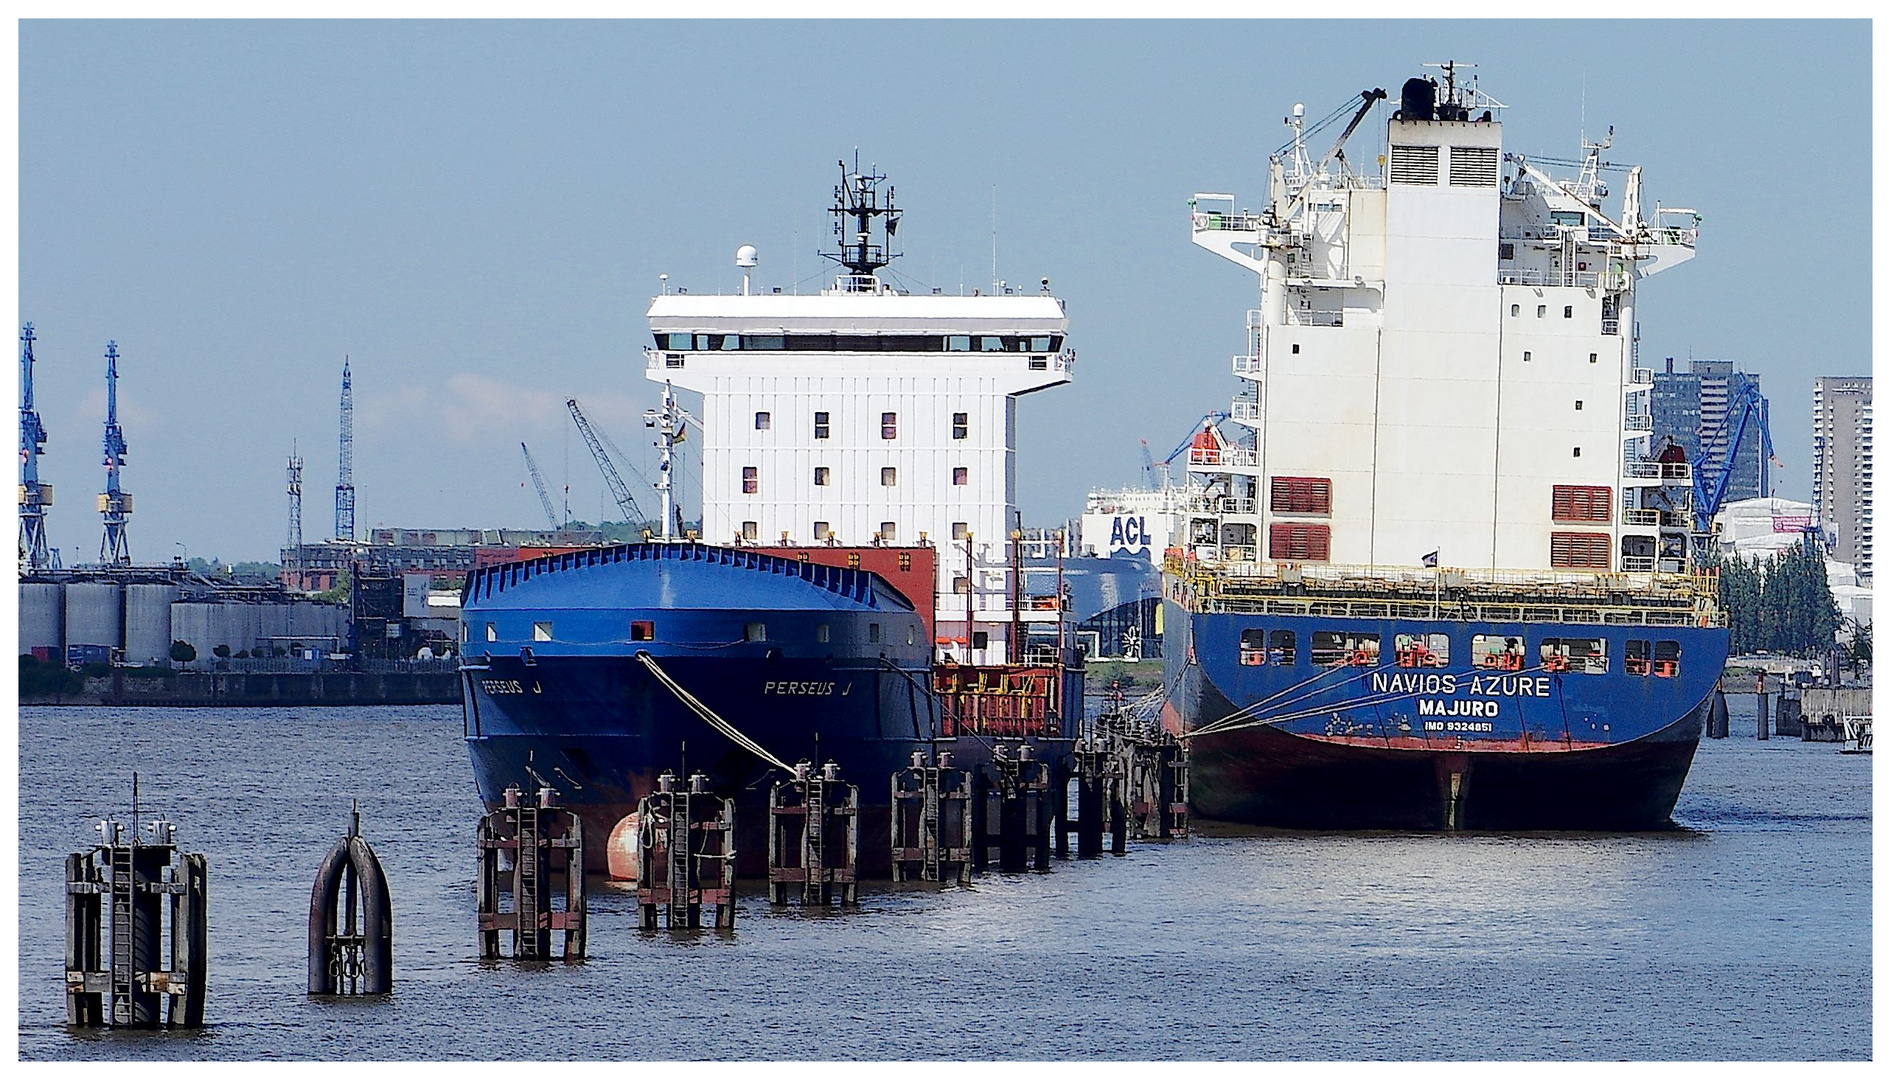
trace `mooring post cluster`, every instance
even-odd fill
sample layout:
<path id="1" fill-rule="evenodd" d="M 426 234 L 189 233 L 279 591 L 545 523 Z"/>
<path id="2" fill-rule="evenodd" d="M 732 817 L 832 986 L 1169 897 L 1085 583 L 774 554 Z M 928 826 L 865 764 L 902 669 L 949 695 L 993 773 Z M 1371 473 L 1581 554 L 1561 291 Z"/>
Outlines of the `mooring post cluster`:
<path id="1" fill-rule="evenodd" d="M 952 767 L 952 752 L 941 750 L 930 761 L 924 752 L 913 752 L 910 767 L 894 772 L 891 782 L 891 877 L 895 882 L 908 880 L 949 881 L 968 886 L 972 873 L 971 778 L 965 770 Z"/>
<path id="2" fill-rule="evenodd" d="M 135 775 L 130 829 L 110 817 L 97 823 L 102 843 L 66 858 L 67 934 L 66 982 L 69 1024 L 88 1027 L 195 1028 L 203 1025 L 206 986 L 207 900 L 207 861 L 203 855 L 178 852 L 173 824 L 163 818 L 143 824 L 152 841 L 140 837 Z M 170 943 L 168 962 L 162 951 L 167 936 Z"/>
<path id="3" fill-rule="evenodd" d="M 840 782 L 838 765 L 829 761 L 817 774 L 805 758 L 794 766 L 791 778 L 772 785 L 768 806 L 768 885 L 770 902 L 778 906 L 789 904 L 792 893 L 803 906 L 826 906 L 836 901 L 845 906 L 857 904 L 859 831 L 858 787 Z"/>
<path id="4" fill-rule="evenodd" d="M 734 928 L 734 802 L 711 793 L 707 776 L 695 772 L 680 786 L 675 775 L 667 770 L 657 778 L 657 790 L 639 801 L 639 869 L 637 890 L 640 928 L 656 930 L 660 911 L 668 929 L 700 928 L 704 906 L 713 908 L 713 926 L 722 929 Z"/>
<path id="5" fill-rule="evenodd" d="M 506 788 L 502 807 L 483 817 L 478 828 L 479 865 L 477 899 L 482 960 L 500 959 L 501 933 L 510 929 L 514 960 L 551 960 L 554 932 L 563 933 L 559 956 L 567 961 L 583 960 L 586 947 L 586 910 L 582 823 L 576 814 L 557 805 L 557 791 L 544 786 L 528 799 L 517 785 Z"/>

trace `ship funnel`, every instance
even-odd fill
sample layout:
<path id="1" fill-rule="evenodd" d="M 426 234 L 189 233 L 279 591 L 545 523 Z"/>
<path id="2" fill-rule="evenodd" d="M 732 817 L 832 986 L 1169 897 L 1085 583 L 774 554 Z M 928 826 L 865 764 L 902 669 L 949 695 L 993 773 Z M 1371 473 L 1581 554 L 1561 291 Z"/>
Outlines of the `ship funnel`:
<path id="1" fill-rule="evenodd" d="M 1402 119 L 1411 120 L 1430 120 L 1434 118 L 1434 108 L 1437 86 L 1431 79 L 1423 77 L 1414 77 L 1407 80 L 1402 86 L 1400 111 Z"/>

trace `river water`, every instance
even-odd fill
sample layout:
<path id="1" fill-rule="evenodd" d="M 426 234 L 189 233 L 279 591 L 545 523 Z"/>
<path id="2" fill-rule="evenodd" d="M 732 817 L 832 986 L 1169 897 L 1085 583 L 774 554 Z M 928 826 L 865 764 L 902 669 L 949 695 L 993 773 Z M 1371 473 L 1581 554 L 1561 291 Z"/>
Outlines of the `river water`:
<path id="1" fill-rule="evenodd" d="M 1871 759 L 1788 738 L 1758 742 L 1736 713 L 1733 738 L 1703 743 L 1669 832 L 1644 834 L 1299 834 L 1209 828 L 1185 843 L 1132 845 L 1127 856 L 1056 864 L 1050 874 L 984 874 L 969 888 L 866 886 L 857 912 L 773 911 L 750 884 L 733 932 L 639 933 L 632 893 L 593 883 L 589 960 L 581 965 L 480 964 L 475 933 L 472 838 L 478 811 L 456 708 L 113 710 L 33 707 L 20 709 L 20 1056 L 25 1059 L 1151 1059 L 1867 1059 L 1871 1057 Z M 97 817 L 124 813 L 135 768 L 146 808 L 176 821 L 179 845 L 209 857 L 209 1026 L 196 1033 L 82 1032 L 66 1028 L 63 995 L 63 855 L 89 844 Z M 344 827 L 353 798 L 390 879 L 395 911 L 395 993 L 387 999 L 313 1001 L 305 996 L 305 924 L 314 869 Z"/>

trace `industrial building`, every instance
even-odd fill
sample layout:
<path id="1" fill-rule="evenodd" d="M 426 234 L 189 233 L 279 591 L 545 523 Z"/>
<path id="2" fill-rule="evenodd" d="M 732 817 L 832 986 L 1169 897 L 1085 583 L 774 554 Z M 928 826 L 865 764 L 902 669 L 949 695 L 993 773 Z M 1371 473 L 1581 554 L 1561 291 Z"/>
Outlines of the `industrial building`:
<path id="1" fill-rule="evenodd" d="M 295 597 L 280 587 L 229 586 L 202 578 L 181 568 L 131 567 L 30 574 L 19 582 L 20 653 L 59 663 L 110 662 L 171 665 L 173 643 L 187 642 L 196 656 L 176 666 L 200 669 L 237 654 L 323 656 L 347 647 L 350 623 L 348 606 Z"/>
<path id="2" fill-rule="evenodd" d="M 1872 378 L 1868 377 L 1821 377 L 1814 382 L 1813 429 L 1813 513 L 1829 539 L 1834 559 L 1853 564 L 1861 581 L 1870 583 L 1872 570 Z"/>

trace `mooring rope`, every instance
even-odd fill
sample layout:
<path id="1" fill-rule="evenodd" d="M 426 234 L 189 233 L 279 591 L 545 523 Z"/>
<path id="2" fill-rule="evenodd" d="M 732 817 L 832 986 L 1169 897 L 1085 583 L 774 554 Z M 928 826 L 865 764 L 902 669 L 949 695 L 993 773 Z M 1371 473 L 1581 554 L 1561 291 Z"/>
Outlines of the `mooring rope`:
<path id="1" fill-rule="evenodd" d="M 792 771 L 792 767 L 737 729 L 694 696 L 663 669 L 647 651 L 638 651 L 636 657 L 654 676 L 663 685 L 687 707 L 720 733 L 761 759 L 781 769 Z"/>

